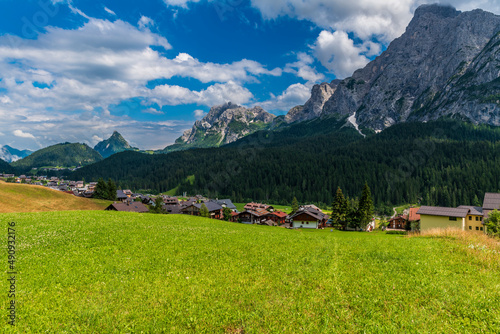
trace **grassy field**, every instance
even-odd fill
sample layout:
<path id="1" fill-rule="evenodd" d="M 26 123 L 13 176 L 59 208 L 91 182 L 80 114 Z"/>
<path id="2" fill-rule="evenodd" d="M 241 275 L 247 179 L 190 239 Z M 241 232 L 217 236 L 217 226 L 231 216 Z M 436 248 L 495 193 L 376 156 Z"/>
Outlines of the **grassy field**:
<path id="1" fill-rule="evenodd" d="M 22 184 L 8 183 L 0 181 L 0 213 L 19 212 L 61 211 L 70 210 L 102 210 L 108 206 L 111 202 L 107 201 L 82 198 L 69 194 L 47 188 L 42 186 L 38 186 Z"/>
<path id="2" fill-rule="evenodd" d="M 198 217 L 89 211 L 1 214 L 0 219 L 7 235 L 7 222 L 16 220 L 17 252 L 17 326 L 13 329 L 4 321 L 0 326 L 4 333 L 230 333 L 455 333 L 500 332 L 500 257 L 498 243 L 488 242 L 481 236 L 457 237 L 452 234 L 435 237 L 407 237 L 374 233 L 343 232 L 326 230 L 305 231 L 213 221 Z M 3 280 L 1 299 L 4 311 L 7 304 L 7 281 Z"/>

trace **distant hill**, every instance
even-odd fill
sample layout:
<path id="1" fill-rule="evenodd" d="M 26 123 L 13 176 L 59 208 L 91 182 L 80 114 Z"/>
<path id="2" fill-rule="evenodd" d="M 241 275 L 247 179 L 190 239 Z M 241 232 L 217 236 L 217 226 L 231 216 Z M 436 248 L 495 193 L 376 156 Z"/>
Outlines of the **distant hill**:
<path id="1" fill-rule="evenodd" d="M 10 163 L 21 159 L 33 153 L 33 151 L 29 150 L 19 150 L 11 147 L 7 145 L 4 145 L 4 146 L 0 148 L 0 159 Z"/>
<path id="2" fill-rule="evenodd" d="M 61 211 L 72 210 L 102 210 L 108 206 L 111 202 L 77 197 L 73 195 L 54 190 L 41 186 L 27 185 L 23 184 L 7 183 L 0 181 L 0 213 L 19 212 Z"/>
<path id="3" fill-rule="evenodd" d="M 16 169 L 10 165 L 10 164 L 5 161 L 0 159 L 0 173 L 13 174 L 17 173 L 16 172 Z"/>
<path id="4" fill-rule="evenodd" d="M 25 170 L 30 170 L 28 169 L 50 166 L 64 167 L 85 166 L 97 162 L 103 159 L 100 154 L 85 144 L 77 143 L 63 143 L 47 147 L 37 151 L 22 159 L 11 163 L 12 166 Z"/>
<path id="5" fill-rule="evenodd" d="M 116 153 L 130 150 L 134 151 L 138 151 L 138 148 L 132 147 L 129 144 L 119 132 L 115 131 L 109 138 L 98 143 L 93 149 L 100 153 L 103 158 L 106 158 Z"/>

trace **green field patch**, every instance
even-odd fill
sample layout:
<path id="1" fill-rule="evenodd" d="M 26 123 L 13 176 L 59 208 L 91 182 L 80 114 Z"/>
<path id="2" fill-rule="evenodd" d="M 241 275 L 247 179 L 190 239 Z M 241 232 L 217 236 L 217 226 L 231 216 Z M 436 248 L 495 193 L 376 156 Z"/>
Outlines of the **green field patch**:
<path id="1" fill-rule="evenodd" d="M 410 237 L 377 233 L 363 233 L 322 230 L 305 231 L 223 222 L 188 216 L 139 214 L 97 211 L 8 214 L 0 215 L 2 222 L 17 221 L 18 292 L 16 297 L 18 321 L 14 329 L 5 323 L 0 326 L 3 332 L 132 333 L 361 333 L 366 332 L 409 333 L 500 332 L 500 274 L 499 255 L 491 253 L 487 262 L 478 251 L 450 238 Z M 8 301 L 4 293 L 3 306 Z"/>

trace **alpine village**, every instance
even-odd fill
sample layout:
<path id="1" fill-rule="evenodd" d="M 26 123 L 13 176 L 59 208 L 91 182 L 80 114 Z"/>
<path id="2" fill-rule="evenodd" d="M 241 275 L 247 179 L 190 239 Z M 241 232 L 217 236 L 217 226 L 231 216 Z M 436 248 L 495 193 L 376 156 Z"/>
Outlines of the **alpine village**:
<path id="1" fill-rule="evenodd" d="M 134 138 L 135 132 L 114 128 L 97 141 L 59 143 L 36 150 L 19 150 L 6 143 L 0 149 L 0 215 L 8 228 L 10 296 L 5 324 L 0 325 L 5 332 L 124 333 L 500 333 L 500 32 L 500 16 L 480 9 L 462 12 L 450 6 L 428 4 L 417 7 L 406 30 L 346 78 L 311 85 L 307 101 L 278 116 L 257 105 L 227 102 L 213 106 L 173 143 L 159 150 L 141 149 Z M 184 1 L 178 12 L 179 19 L 195 6 L 215 6 L 212 2 Z M 142 17 L 138 29 L 142 35 L 159 28 Z M 95 21 L 101 34 L 111 27 L 108 20 Z M 59 28 L 49 27 L 47 33 L 62 33 Z M 73 15 L 81 15 L 76 8 L 68 5 Z M 184 55 L 185 62 L 199 62 Z M 291 4 L 287 10 L 299 10 Z"/>

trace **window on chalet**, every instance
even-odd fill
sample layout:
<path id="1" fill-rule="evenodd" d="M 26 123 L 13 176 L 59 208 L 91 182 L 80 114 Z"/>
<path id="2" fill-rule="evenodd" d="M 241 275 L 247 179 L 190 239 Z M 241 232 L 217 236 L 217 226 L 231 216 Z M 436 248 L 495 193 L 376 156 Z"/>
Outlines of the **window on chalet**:
<path id="1" fill-rule="evenodd" d="M 481 222 L 483 219 L 483 217 L 479 217 L 480 219 Z"/>
<path id="2" fill-rule="evenodd" d="M 449 217 L 449 220 L 452 221 L 457 221 L 457 218 L 455 217 Z"/>
<path id="3" fill-rule="evenodd" d="M 469 230 L 472 230 L 472 226 L 469 226 Z"/>
<path id="4" fill-rule="evenodd" d="M 483 227 L 480 227 L 480 230 L 483 231 Z"/>
<path id="5" fill-rule="evenodd" d="M 479 228 L 480 227 L 476 226 L 476 230 L 479 230 Z"/>
<path id="6" fill-rule="evenodd" d="M 476 216 L 475 219 L 476 217 L 476 221 L 479 221 L 479 217 Z"/>
<path id="7" fill-rule="evenodd" d="M 472 220 L 472 216 L 469 216 L 469 220 Z"/>

